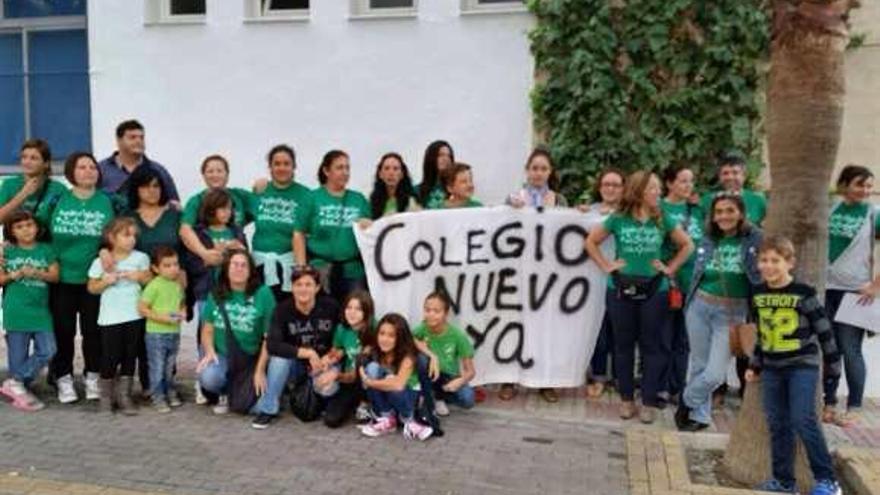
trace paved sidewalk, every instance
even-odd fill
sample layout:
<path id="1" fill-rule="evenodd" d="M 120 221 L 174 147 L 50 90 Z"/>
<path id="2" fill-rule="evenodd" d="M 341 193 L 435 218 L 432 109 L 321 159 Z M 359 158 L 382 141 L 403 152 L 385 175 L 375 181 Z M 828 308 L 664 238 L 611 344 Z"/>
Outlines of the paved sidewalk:
<path id="1" fill-rule="evenodd" d="M 136 495 L 155 492 L 183 494 L 234 493 L 250 494 L 305 493 L 362 494 L 366 490 L 403 493 L 628 494 L 625 431 L 639 424 L 617 419 L 618 399 L 610 392 L 597 400 L 586 400 L 583 389 L 564 389 L 558 403 L 548 404 L 534 391 L 522 390 L 511 402 L 499 401 L 493 389 L 475 411 L 454 411 L 443 424 L 448 436 L 423 443 L 404 441 L 399 434 L 385 439 L 366 439 L 352 426 L 330 431 L 320 423 L 304 425 L 287 414 L 267 431 L 251 430 L 245 417 L 236 416 L 214 417 L 209 409 L 189 404 L 166 416 L 146 409 L 136 418 L 101 418 L 93 412 L 94 404 L 59 405 L 44 388 L 48 409 L 34 414 L 21 413 L 0 403 L 0 495 L 61 493 Z M 862 423 L 852 428 L 825 427 L 832 444 L 880 449 L 880 402 L 868 400 Z M 184 335 L 179 371 L 183 380 L 191 380 L 194 373 L 193 336 Z M 712 431 L 726 433 L 735 419 L 736 399 L 729 399 L 725 408 L 717 413 Z M 671 409 L 666 409 L 651 430 L 674 430 Z M 0 368 L 5 368 L 5 348 L 0 342 Z"/>

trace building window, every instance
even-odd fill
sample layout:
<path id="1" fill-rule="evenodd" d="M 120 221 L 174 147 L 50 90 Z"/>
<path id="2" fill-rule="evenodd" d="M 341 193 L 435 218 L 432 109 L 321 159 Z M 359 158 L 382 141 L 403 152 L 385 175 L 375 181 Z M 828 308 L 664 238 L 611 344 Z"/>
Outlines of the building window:
<path id="1" fill-rule="evenodd" d="M 461 6 L 462 12 L 469 13 L 480 13 L 523 12 L 528 12 L 524 0 L 461 0 Z"/>
<path id="2" fill-rule="evenodd" d="M 181 24 L 204 23 L 206 15 L 206 0 L 145 0 L 145 24 Z"/>
<path id="3" fill-rule="evenodd" d="M 86 0 L 3 0 L 0 14 L 4 19 L 10 19 L 61 16 L 84 16 L 86 13 Z"/>
<path id="4" fill-rule="evenodd" d="M 0 85 L 0 154 L 0 172 L 8 171 L 5 166 L 13 166 L 11 170 L 17 172 L 18 150 L 24 139 L 41 138 L 48 141 L 57 160 L 63 160 L 66 155 L 77 150 L 91 150 L 91 130 L 88 52 L 86 28 L 86 0 L 3 0 L 0 4 Z"/>
<path id="5" fill-rule="evenodd" d="M 55 156 L 62 158 L 74 150 L 91 150 L 91 124 L 86 30 L 82 29 L 72 30 L 36 30 L 24 29 L 19 32 L 0 34 L 0 100 L 9 111 L 0 122 L 0 164 L 8 165 L 17 163 L 18 146 L 26 139 L 40 137 L 49 142 Z"/>
<path id="6" fill-rule="evenodd" d="M 352 17 L 392 17 L 399 16 L 410 17 L 417 14 L 418 0 L 352 0 Z"/>
<path id="7" fill-rule="evenodd" d="M 310 0 L 246 0 L 245 7 L 245 21 L 278 20 L 307 20 L 309 14 Z"/>
<path id="8" fill-rule="evenodd" d="M 168 14 L 171 16 L 203 16 L 206 12 L 206 0 L 168 0 Z"/>

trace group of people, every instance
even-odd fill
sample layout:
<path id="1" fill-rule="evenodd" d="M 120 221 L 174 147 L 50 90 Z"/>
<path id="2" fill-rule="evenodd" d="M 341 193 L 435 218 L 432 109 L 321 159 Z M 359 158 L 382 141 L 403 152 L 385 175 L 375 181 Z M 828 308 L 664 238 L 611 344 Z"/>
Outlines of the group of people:
<path id="1" fill-rule="evenodd" d="M 35 410 L 44 406 L 27 388 L 46 364 L 61 404 L 79 400 L 73 377 L 74 336 L 82 333 L 85 399 L 98 400 L 102 411 L 138 412 L 131 393 L 136 379 L 159 413 L 182 404 L 174 380 L 181 323 L 198 319 L 198 403 L 212 402 L 215 412 L 253 413 L 253 427 L 266 428 L 279 413 L 282 396 L 289 387 L 291 411 L 304 420 L 322 416 L 329 426 L 340 426 L 353 414 L 367 421 L 361 430 L 371 437 L 393 432 L 401 422 L 405 437 L 423 439 L 440 432 L 435 414 L 448 414 L 447 402 L 470 408 L 475 403 L 473 347 L 467 335 L 450 322 L 450 302 L 441 291 L 425 298 L 423 321 L 411 324 L 398 314 L 374 315 L 363 266 L 351 226 L 401 212 L 477 206 L 472 167 L 456 160 L 451 144 L 436 140 L 425 149 L 421 184 L 415 186 L 402 156 L 391 152 L 380 157 L 370 197 L 348 187 L 351 164 L 346 151 L 326 152 L 316 174 L 320 185 L 312 191 L 295 180 L 297 161 L 293 147 L 278 144 L 267 153 L 268 178 L 256 180 L 250 190 L 229 186 L 230 163 L 219 154 L 206 157 L 200 167 L 206 188 L 182 203 L 170 172 L 144 154 L 144 127 L 132 119 L 116 127 L 117 151 L 99 163 L 90 153 L 72 153 L 63 165 L 69 188 L 50 177 L 51 152 L 44 140 L 27 140 L 20 149 L 21 174 L 6 179 L 0 187 L 0 214 L 6 241 L 0 273 L 10 373 L 0 390 L 18 409 Z M 867 168 L 850 165 L 841 172 L 829 223 L 829 281 L 824 310 L 814 290 L 789 279 L 794 254 L 789 242 L 760 233 L 767 202 L 762 194 L 745 188 L 746 161 L 731 153 L 718 163 L 719 190 L 696 194 L 694 170 L 678 165 L 661 172 L 604 170 L 596 177 L 592 203 L 576 206 L 595 221 L 584 243 L 590 258 L 608 274 L 607 310 L 590 368 L 588 395 L 600 396 L 612 378 L 621 396 L 620 417 L 653 423 L 659 407 L 677 400 L 676 422 L 682 430 L 697 431 L 710 425 L 713 396 L 725 387 L 730 329 L 753 320 L 760 336 L 754 351 L 736 359 L 741 389 L 762 370 L 769 423 L 781 443 L 792 439 L 781 432 L 810 410 L 795 400 L 793 389 L 803 398 L 824 356 L 825 421 L 845 425 L 857 420 L 866 379 L 861 343 L 868 331 L 830 319 L 846 293 L 856 293 L 867 303 L 880 291 L 871 260 L 880 220 L 868 201 L 874 178 Z M 512 207 L 567 208 L 550 153 L 538 148 L 526 159 L 524 188 L 510 194 L 505 202 Z M 842 353 L 849 390 L 846 412 L 837 412 L 838 359 Z M 518 392 L 514 384 L 502 384 L 498 397 L 508 401 Z M 541 389 L 545 401 L 559 400 L 556 390 Z M 255 231 L 249 243 L 243 229 L 251 223 Z M 634 403 L 638 370 L 641 406 Z M 781 471 L 778 480 L 784 485 L 791 480 Z"/>

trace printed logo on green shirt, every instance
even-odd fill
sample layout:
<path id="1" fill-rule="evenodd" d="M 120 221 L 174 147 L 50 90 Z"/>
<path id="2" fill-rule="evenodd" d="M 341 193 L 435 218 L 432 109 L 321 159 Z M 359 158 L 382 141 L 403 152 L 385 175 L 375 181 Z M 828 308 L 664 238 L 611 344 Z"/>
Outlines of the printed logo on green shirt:
<path id="1" fill-rule="evenodd" d="M 288 224 L 294 223 L 296 217 L 297 203 L 295 200 L 278 197 L 273 197 L 261 196 L 259 200 L 259 204 L 256 221 L 261 222 L 266 222 Z"/>
<path id="2" fill-rule="evenodd" d="M 642 226 L 627 226 L 621 226 L 618 236 L 617 245 L 622 252 L 636 256 L 657 252 L 662 244 L 663 240 L 660 229 L 655 227 L 651 228 L 646 228 Z"/>
<path id="3" fill-rule="evenodd" d="M 338 227 L 347 226 L 353 224 L 361 215 L 360 208 L 353 206 L 331 205 L 321 205 L 318 209 L 318 225 L 322 227 Z"/>
<path id="4" fill-rule="evenodd" d="M 49 265 L 46 258 L 38 257 L 24 256 L 18 257 L 11 257 L 6 260 L 6 268 L 7 272 L 13 272 L 18 270 L 25 266 L 29 266 L 38 270 L 44 270 L 48 269 Z M 23 278 L 16 281 L 23 286 L 35 288 L 44 288 L 48 286 L 45 281 L 33 278 Z"/>
<path id="5" fill-rule="evenodd" d="M 713 256 L 707 265 L 706 270 L 720 273 L 739 274 L 744 273 L 740 253 L 740 246 L 737 244 L 722 244 L 717 247 Z"/>
<path id="6" fill-rule="evenodd" d="M 835 212 L 831 217 L 829 223 L 829 236 L 841 237 L 849 239 L 855 238 L 860 229 L 864 220 L 864 215 L 854 216 Z"/>
<path id="7" fill-rule="evenodd" d="M 257 308 L 253 305 L 248 305 L 237 303 L 227 303 L 226 308 L 232 328 L 235 332 L 242 333 L 253 333 L 255 329 L 253 324 L 257 315 Z M 218 307 L 215 311 L 215 322 L 223 322 L 223 317 Z"/>
<path id="8" fill-rule="evenodd" d="M 83 210 L 69 210 L 65 209 L 57 212 L 52 225 L 52 230 L 53 234 L 63 234 L 82 237 L 101 237 L 107 215 L 103 212 Z"/>

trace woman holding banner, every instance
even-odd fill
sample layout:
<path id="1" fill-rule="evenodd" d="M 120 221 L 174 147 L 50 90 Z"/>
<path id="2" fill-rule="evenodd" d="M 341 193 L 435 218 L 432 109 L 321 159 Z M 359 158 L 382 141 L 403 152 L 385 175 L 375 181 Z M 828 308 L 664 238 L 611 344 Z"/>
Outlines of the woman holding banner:
<path id="1" fill-rule="evenodd" d="M 861 304 L 870 304 L 880 293 L 880 276 L 874 276 L 873 259 L 875 240 L 880 234 L 880 215 L 868 201 L 873 187 L 873 174 L 865 166 L 847 165 L 840 173 L 837 183 L 837 188 L 842 200 L 832 206 L 829 222 L 829 262 L 825 302 L 828 314 L 832 321 L 837 342 L 843 356 L 847 385 L 849 390 L 846 413 L 838 415 L 836 409 L 839 379 L 825 384 L 825 408 L 822 420 L 847 427 L 857 421 L 862 405 L 866 374 L 862 345 L 865 335 L 868 330 L 833 320 L 844 296 L 850 294 L 857 296 Z"/>
<path id="2" fill-rule="evenodd" d="M 664 386 L 662 382 L 669 360 L 672 332 L 668 301 L 668 278 L 673 277 L 693 249 L 693 244 L 683 229 L 662 213 L 659 206 L 661 190 L 659 177 L 647 171 L 637 171 L 628 178 L 619 212 L 612 214 L 600 225 L 592 229 L 585 242 L 586 251 L 602 270 L 609 274 L 607 300 L 607 307 L 615 333 L 615 365 L 622 401 L 620 418 L 629 419 L 635 416 L 637 411 L 634 401 L 634 346 L 638 342 L 644 366 L 641 384 L 643 406 L 640 413 L 640 420 L 647 425 L 655 420 L 658 402 L 658 394 Z M 601 252 L 600 245 L 610 236 L 614 236 L 616 259 L 611 261 Z M 663 261 L 663 244 L 668 238 L 678 247 L 675 256 L 667 262 Z"/>

